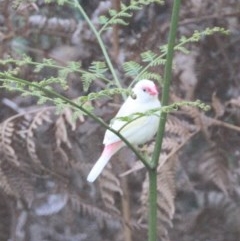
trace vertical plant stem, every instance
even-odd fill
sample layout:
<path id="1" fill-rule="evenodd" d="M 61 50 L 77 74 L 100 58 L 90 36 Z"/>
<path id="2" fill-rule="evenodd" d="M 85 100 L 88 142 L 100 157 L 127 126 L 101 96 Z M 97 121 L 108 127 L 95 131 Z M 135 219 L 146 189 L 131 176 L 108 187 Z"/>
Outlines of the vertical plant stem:
<path id="1" fill-rule="evenodd" d="M 167 116 L 167 112 L 163 112 L 160 119 L 159 126 L 156 139 L 156 142 L 151 162 L 152 169 L 148 170 L 149 178 L 149 213 L 148 234 L 148 241 L 157 241 L 157 168 L 163 140 L 166 120 Z M 177 31 L 177 27 L 179 18 L 179 12 L 180 8 L 181 0 L 174 0 L 173 7 L 168 43 L 168 49 L 166 63 L 164 71 L 164 82 L 162 98 L 161 102 L 163 107 L 164 106 L 168 105 L 170 84 L 172 75 L 172 65 L 176 35 Z"/>
<path id="2" fill-rule="evenodd" d="M 179 17 L 179 12 L 180 8 L 181 0 L 175 0 L 173 6 L 169 36 L 168 43 L 168 49 L 166 63 L 164 71 L 164 84 L 162 94 L 161 105 L 164 106 L 168 105 L 169 97 L 169 92 L 172 75 L 172 66 L 174 50 L 177 28 Z M 160 119 L 159 126 L 156 139 L 156 143 L 154 149 L 152 161 L 152 166 L 153 168 L 157 166 L 161 150 L 164 133 L 165 125 L 167 116 L 167 112 L 163 112 Z"/>
<path id="3" fill-rule="evenodd" d="M 148 236 L 148 240 L 151 241 L 156 241 L 157 239 L 157 172 L 156 168 L 155 168 L 148 171 L 149 179 L 149 211 Z"/>
<path id="4" fill-rule="evenodd" d="M 101 49 L 105 59 L 110 70 L 116 85 L 120 88 L 122 87 L 120 82 L 119 81 L 115 70 L 113 66 L 109 56 L 108 54 L 105 46 L 100 35 L 96 29 L 82 7 L 79 3 L 78 0 L 75 0 L 76 7 L 78 8 L 84 18 L 87 22 L 90 28 L 94 34 L 96 38 Z M 125 97 L 124 93 L 123 96 L 124 97 Z"/>

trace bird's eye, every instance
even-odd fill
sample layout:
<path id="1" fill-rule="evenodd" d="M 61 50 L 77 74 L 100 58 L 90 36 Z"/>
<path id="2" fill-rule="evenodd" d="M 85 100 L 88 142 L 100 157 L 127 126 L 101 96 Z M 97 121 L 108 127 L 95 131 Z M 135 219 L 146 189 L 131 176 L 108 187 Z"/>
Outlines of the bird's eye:
<path id="1" fill-rule="evenodd" d="M 146 92 L 148 90 L 145 88 L 143 88 L 143 91 Z"/>

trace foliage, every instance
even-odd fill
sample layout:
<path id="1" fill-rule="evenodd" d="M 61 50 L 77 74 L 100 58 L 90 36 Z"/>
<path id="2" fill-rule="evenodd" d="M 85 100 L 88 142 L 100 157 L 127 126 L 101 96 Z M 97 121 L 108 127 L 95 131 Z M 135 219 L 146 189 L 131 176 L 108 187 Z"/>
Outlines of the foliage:
<path id="1" fill-rule="evenodd" d="M 141 10 L 143 7 L 153 3 L 163 4 L 163 1 L 161 0 L 131 0 L 128 6 L 122 2 L 121 3 L 121 8 L 118 12 L 114 9 L 110 9 L 108 12 L 110 17 L 104 16 L 100 16 L 99 21 L 102 25 L 103 25 L 99 31 L 100 34 L 105 30 L 109 28 L 110 26 L 115 24 L 122 25 L 128 25 L 128 24 L 125 19 L 128 19 L 132 17 L 132 12 Z"/>
<path id="2" fill-rule="evenodd" d="M 84 215 L 85 222 L 92 225 L 92 220 L 86 220 L 90 216 L 97 220 L 101 227 L 107 227 L 111 230 L 120 230 L 122 239 L 129 241 L 129 227 L 133 228 L 130 233 L 137 240 L 145 239 L 146 227 L 148 222 L 149 200 L 149 171 L 153 166 L 148 164 L 149 156 L 153 156 L 154 142 L 148 144 L 135 153 L 139 161 L 135 164 L 131 163 L 131 155 L 119 157 L 119 161 L 109 165 L 94 186 L 85 183 L 86 175 L 91 166 L 90 162 L 94 160 L 93 153 L 98 151 L 97 136 L 102 135 L 100 125 L 109 128 L 103 120 L 117 110 L 108 100 L 113 97 L 117 99 L 119 94 L 123 96 L 131 94 L 130 88 L 121 88 L 129 77 L 132 80 L 130 86 L 139 79 L 147 78 L 155 80 L 162 85 L 165 85 L 159 67 L 165 66 L 168 50 L 168 45 L 159 46 L 156 52 L 150 49 L 141 53 L 137 53 L 139 57 L 123 63 L 123 69 L 117 66 L 109 53 L 107 32 L 116 24 L 126 26 L 130 19 L 134 18 L 134 13 L 145 9 L 150 4 L 162 1 L 130 1 L 129 5 L 121 4 L 120 10 L 110 9 L 104 16 L 100 17 L 101 26 L 95 25 L 87 15 L 78 1 L 57 1 L 58 8 L 69 6 L 82 15 L 94 33 L 94 37 L 87 32 L 86 25 L 80 25 L 82 39 L 77 47 L 84 46 L 82 52 L 87 52 L 88 43 L 84 42 L 85 33 L 95 47 L 99 44 L 103 56 L 78 60 L 73 60 L 63 63 L 48 56 L 41 59 L 30 51 L 22 56 L 10 51 L 0 59 L 2 89 L 10 91 L 15 96 L 15 92 L 20 92 L 25 97 L 35 97 L 39 104 L 45 104 L 43 108 L 22 111 L 5 119 L 0 126 L 0 185 L 2 198 L 1 207 L 10 215 L 5 199 L 18 200 L 18 214 L 20 209 L 24 217 L 31 212 L 34 217 L 48 216 L 56 227 L 61 220 L 66 220 L 74 230 L 90 230 L 86 227 L 80 229 L 79 215 Z M 228 216 L 227 226 L 234 221 L 231 209 L 238 210 L 238 205 L 232 205 L 238 201 L 238 191 L 233 185 L 239 182 L 239 171 L 234 162 L 235 154 L 230 152 L 220 141 L 223 136 L 227 138 L 227 144 L 233 148 L 238 141 L 239 125 L 239 97 L 222 103 L 216 96 L 206 104 L 201 101 L 186 101 L 171 95 L 172 104 L 144 113 L 146 115 L 159 112 L 168 114 L 161 154 L 156 171 L 157 188 L 154 193 L 157 197 L 155 213 L 158 220 L 158 237 L 162 240 L 175 240 L 171 237 L 178 229 L 178 216 L 187 214 L 178 208 L 184 206 L 179 201 L 179 196 L 190 194 L 202 202 L 197 204 L 200 211 L 194 217 L 195 228 L 210 213 L 205 210 L 210 204 L 222 211 Z M 191 48 L 196 42 L 203 41 L 215 33 L 228 34 L 223 27 L 213 27 L 195 31 L 191 36 L 181 36 L 174 47 L 175 51 L 182 54 L 191 54 Z M 59 240 L 69 240 L 69 230 L 60 237 L 47 228 L 42 232 L 45 236 L 34 233 L 37 240 L 44 240 L 53 235 Z M 69 99 L 67 91 L 76 87 L 71 85 L 72 78 L 82 85 L 81 95 L 73 100 Z M 5 219 L 6 214 L 1 211 L 0 220 L 3 239 L 10 235 L 6 223 L 11 222 Z M 211 202 L 212 190 L 217 191 L 222 198 L 215 206 Z M 24 220 L 31 224 L 31 215 L 24 219 L 20 214 L 16 218 L 19 226 L 23 226 Z M 136 112 L 136 115 L 126 117 L 121 120 L 131 121 L 144 115 Z M 196 161 L 191 153 L 185 157 L 180 153 L 186 153 L 189 148 L 200 158 Z M 196 137 L 205 145 L 205 149 L 195 148 Z M 28 7 L 37 6 L 34 1 L 26 1 L 22 11 Z M 48 7 L 55 6 L 56 1 L 45 1 Z M 204 205 L 202 199 L 202 188 L 207 196 Z M 21 5 L 21 1 L 14 1 L 16 10 Z M 84 240 L 84 237 L 76 237 L 70 240 Z M 46 107 L 50 102 L 55 107 Z M 187 224 L 181 222 L 186 230 Z M 234 175 L 234 182 L 229 178 Z M 61 32 L 56 28 L 55 34 Z M 120 160 L 129 159 L 127 163 Z M 148 168 L 142 170 L 143 164 Z M 89 117 L 93 118 L 96 122 L 91 121 Z M 25 32 L 25 36 L 32 37 Z M 226 134 L 226 130 L 233 134 Z M 173 216 L 176 208 L 178 212 Z M 210 104 L 213 109 L 209 111 Z M 43 26 L 40 31 L 45 31 Z M 12 25 L 6 24 L 6 28 Z M 182 226 L 178 230 L 183 230 Z M 137 233 L 134 228 L 138 228 Z"/>
<path id="3" fill-rule="evenodd" d="M 135 81 L 141 79 L 148 78 L 160 81 L 162 82 L 162 78 L 159 74 L 152 72 L 148 71 L 149 68 L 161 65 L 165 65 L 166 61 L 167 50 L 167 45 L 164 45 L 159 47 L 159 52 L 158 54 L 151 51 L 152 50 L 148 50 L 145 52 L 141 53 L 141 61 L 146 65 L 142 65 L 134 61 L 129 61 L 124 63 L 123 68 L 126 74 L 126 75 L 131 76 L 133 77 Z M 196 30 L 190 37 L 182 36 L 177 44 L 175 45 L 174 50 L 184 52 L 182 53 L 188 54 L 189 52 L 185 46 L 190 43 L 197 42 L 202 38 L 216 33 L 229 34 L 229 31 L 225 30 L 224 28 L 218 27 L 214 27 L 212 28 L 206 28 L 206 29 L 202 31 L 198 31 Z"/>

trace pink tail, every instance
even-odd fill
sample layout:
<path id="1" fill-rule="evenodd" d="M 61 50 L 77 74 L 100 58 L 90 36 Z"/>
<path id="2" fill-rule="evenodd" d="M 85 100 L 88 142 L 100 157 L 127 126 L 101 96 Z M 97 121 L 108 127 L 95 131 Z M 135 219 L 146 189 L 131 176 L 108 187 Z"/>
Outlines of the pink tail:
<path id="1" fill-rule="evenodd" d="M 99 176 L 106 165 L 112 156 L 123 146 L 122 141 L 118 141 L 118 142 L 110 144 L 104 147 L 102 154 L 93 167 L 90 172 L 87 178 L 87 181 L 90 182 L 94 182 L 98 176 Z"/>

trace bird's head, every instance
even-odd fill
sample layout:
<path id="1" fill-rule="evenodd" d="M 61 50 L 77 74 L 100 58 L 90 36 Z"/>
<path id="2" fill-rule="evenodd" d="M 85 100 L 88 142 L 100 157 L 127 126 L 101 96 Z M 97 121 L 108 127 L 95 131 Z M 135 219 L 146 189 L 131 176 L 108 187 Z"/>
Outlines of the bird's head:
<path id="1" fill-rule="evenodd" d="M 144 102 L 145 101 L 150 101 L 158 98 L 158 91 L 156 86 L 153 81 L 144 79 L 140 81 L 134 86 L 133 91 L 135 95 L 136 99 Z"/>

